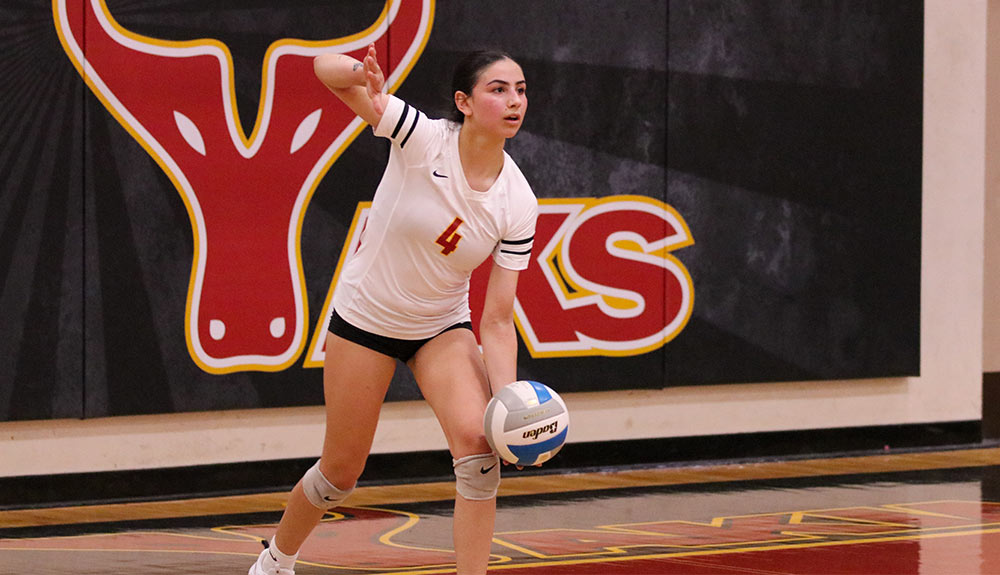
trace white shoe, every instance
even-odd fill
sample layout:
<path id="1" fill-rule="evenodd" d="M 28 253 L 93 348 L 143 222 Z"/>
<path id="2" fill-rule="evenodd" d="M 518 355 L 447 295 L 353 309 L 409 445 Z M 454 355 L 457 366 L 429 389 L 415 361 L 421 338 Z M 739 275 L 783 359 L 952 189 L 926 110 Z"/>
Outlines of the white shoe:
<path id="1" fill-rule="evenodd" d="M 294 570 L 290 569 L 280 568 L 276 560 L 266 547 L 261 553 L 255 563 L 248 571 L 248 575 L 294 575 Z"/>

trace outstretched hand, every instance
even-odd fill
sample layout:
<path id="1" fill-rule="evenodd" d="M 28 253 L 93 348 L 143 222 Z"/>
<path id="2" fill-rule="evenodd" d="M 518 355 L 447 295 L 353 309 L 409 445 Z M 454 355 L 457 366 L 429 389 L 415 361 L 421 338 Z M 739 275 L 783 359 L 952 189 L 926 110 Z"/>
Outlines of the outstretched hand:
<path id="1" fill-rule="evenodd" d="M 366 83 L 367 93 L 377 114 L 382 115 L 385 111 L 387 96 L 384 92 L 385 82 L 384 75 L 377 61 L 377 55 L 374 43 L 369 45 L 368 52 L 363 61 Z"/>

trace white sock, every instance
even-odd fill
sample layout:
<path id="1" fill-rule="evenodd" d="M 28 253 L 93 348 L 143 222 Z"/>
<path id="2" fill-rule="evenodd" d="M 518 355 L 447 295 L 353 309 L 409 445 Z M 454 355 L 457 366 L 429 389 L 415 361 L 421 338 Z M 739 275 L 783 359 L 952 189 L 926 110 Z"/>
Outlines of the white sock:
<path id="1" fill-rule="evenodd" d="M 298 553 L 291 555 L 287 555 L 279 550 L 276 544 L 275 537 L 272 537 L 268 548 L 273 558 L 275 558 L 279 567 L 283 569 L 292 569 L 294 566 L 297 559 Z"/>

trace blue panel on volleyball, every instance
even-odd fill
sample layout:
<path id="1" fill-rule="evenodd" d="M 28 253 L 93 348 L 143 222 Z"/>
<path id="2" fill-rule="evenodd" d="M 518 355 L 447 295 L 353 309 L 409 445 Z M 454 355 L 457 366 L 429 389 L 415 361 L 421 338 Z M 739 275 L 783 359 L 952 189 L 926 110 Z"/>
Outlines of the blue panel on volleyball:
<path id="1" fill-rule="evenodd" d="M 534 381 L 528 381 L 531 385 L 535 392 L 537 397 L 540 404 L 543 404 L 552 399 L 547 387 L 544 385 Z"/>
<path id="2" fill-rule="evenodd" d="M 547 452 L 556 448 L 564 443 L 569 429 L 565 428 L 555 436 L 542 442 L 526 445 L 516 445 L 508 444 L 507 447 L 518 459 L 518 463 L 528 462 L 533 463 L 540 454 Z"/>

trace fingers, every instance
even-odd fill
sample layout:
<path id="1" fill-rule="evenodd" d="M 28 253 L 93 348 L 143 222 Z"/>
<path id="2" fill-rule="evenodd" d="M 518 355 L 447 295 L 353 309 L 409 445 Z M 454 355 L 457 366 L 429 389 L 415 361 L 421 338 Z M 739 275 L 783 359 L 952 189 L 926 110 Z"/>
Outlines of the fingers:
<path id="1" fill-rule="evenodd" d="M 384 113 L 386 106 L 387 99 L 384 93 L 384 87 L 385 81 L 383 73 L 377 61 L 377 54 L 373 43 L 371 44 L 364 60 L 364 65 L 366 89 L 375 111 L 380 116 Z"/>
<path id="2" fill-rule="evenodd" d="M 382 77 L 382 72 L 377 59 L 377 53 L 374 44 L 371 44 L 364 59 L 364 64 L 366 72 L 370 75 L 374 75 L 378 77 Z"/>
<path id="3" fill-rule="evenodd" d="M 374 44 L 370 44 L 366 55 L 363 61 L 367 87 L 369 96 L 373 98 L 378 94 L 382 92 L 384 85 L 384 76 L 377 60 L 377 52 Z"/>
<path id="4" fill-rule="evenodd" d="M 513 465 L 505 460 L 501 459 L 502 464 L 505 466 Z M 540 468 L 544 464 L 540 463 L 537 463 L 530 466 L 535 467 L 536 467 Z M 519 465 L 515 465 L 516 469 L 519 470 L 523 470 L 524 466 Z"/>

